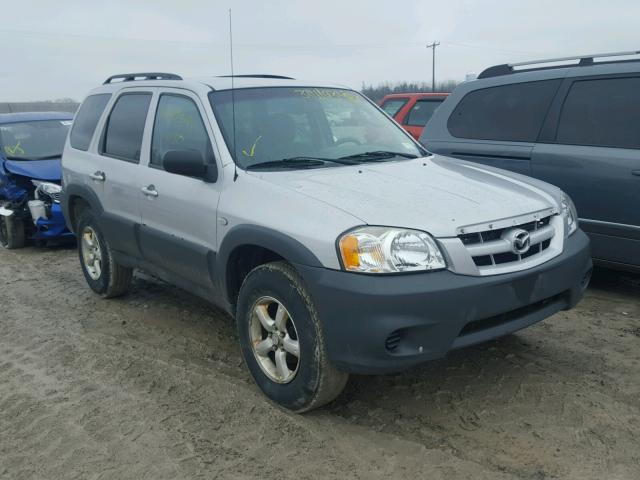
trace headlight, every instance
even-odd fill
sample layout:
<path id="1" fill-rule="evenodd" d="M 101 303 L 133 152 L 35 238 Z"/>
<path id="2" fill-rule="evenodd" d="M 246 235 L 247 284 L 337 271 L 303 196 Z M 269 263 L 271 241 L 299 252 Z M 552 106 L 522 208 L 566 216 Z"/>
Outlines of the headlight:
<path id="1" fill-rule="evenodd" d="M 60 193 L 62 192 L 62 187 L 57 184 L 49 182 L 44 182 L 36 180 L 32 180 L 32 183 L 36 186 L 36 190 L 45 194 L 49 196 L 54 202 L 59 202 Z"/>
<path id="2" fill-rule="evenodd" d="M 440 250 L 434 239 L 428 234 L 422 231 L 384 227 L 361 227 L 343 234 L 338 240 L 338 248 L 344 269 L 348 271 L 367 273 L 393 273 L 441 269 L 446 268 L 446 263 Z"/>
<path id="3" fill-rule="evenodd" d="M 563 191 L 562 196 L 562 208 L 563 216 L 565 220 L 566 234 L 568 236 L 572 234 L 577 230 L 578 224 L 578 218 L 576 208 L 574 204 L 568 195 L 567 196 Z"/>

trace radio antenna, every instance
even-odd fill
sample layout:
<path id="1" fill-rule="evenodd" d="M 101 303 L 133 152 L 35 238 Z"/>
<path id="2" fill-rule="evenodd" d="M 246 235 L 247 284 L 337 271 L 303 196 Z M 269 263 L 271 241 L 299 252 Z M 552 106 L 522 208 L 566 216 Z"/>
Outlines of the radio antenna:
<path id="1" fill-rule="evenodd" d="M 236 143 L 236 129 L 235 106 L 234 72 L 233 40 L 232 25 L 232 11 L 230 8 L 228 12 L 229 16 L 229 31 L 230 53 L 231 81 L 231 89 L 232 111 L 233 147 L 233 153 L 232 158 L 234 162 L 234 175 L 233 180 L 236 181 L 238 177 L 236 157 L 237 152 Z"/>

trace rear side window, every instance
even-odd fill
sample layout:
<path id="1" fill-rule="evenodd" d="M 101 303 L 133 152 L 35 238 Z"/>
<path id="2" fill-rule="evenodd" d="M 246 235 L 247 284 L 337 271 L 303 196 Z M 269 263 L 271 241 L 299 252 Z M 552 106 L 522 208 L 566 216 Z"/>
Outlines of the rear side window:
<path id="1" fill-rule="evenodd" d="M 157 109 L 153 133 L 150 164 L 162 168 L 164 155 L 170 150 L 194 150 L 200 152 L 204 160 L 210 163 L 213 157 L 213 153 L 209 137 L 196 104 L 189 98 L 178 95 L 163 94 L 160 98 Z"/>
<path id="2" fill-rule="evenodd" d="M 76 115 L 70 135 L 70 144 L 72 148 L 87 151 L 96 127 L 99 120 L 112 94 L 96 94 L 86 98 Z"/>
<path id="3" fill-rule="evenodd" d="M 103 139 L 101 154 L 132 162 L 139 162 L 144 129 L 151 98 L 151 93 L 128 93 L 120 96 L 117 100 L 109 116 Z"/>
<path id="4" fill-rule="evenodd" d="M 382 104 L 381 108 L 390 116 L 395 116 L 403 106 L 407 103 L 408 99 L 391 99 L 387 100 Z"/>
<path id="5" fill-rule="evenodd" d="M 537 138 L 550 105 L 561 82 L 559 79 L 520 83 L 487 88 L 470 92 L 459 103 L 448 120 L 448 130 L 454 137 L 483 140 L 494 140 L 524 142 L 534 142 Z"/>
<path id="6" fill-rule="evenodd" d="M 573 84 L 564 103 L 558 127 L 557 142 L 565 144 L 627 148 L 640 148 L 640 78 L 611 78 L 609 79 L 587 80 L 578 81 Z"/>
<path id="7" fill-rule="evenodd" d="M 417 126 L 424 127 L 436 110 L 441 104 L 443 100 L 441 99 L 418 100 L 414 106 L 412 107 L 405 120 L 405 124 L 411 126 Z"/>

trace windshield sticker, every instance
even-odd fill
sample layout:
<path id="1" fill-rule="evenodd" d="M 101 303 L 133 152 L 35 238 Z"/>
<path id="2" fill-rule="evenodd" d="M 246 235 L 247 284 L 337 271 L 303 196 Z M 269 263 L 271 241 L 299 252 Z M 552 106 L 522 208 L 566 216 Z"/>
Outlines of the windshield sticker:
<path id="1" fill-rule="evenodd" d="M 65 121 L 60 121 L 60 124 L 64 126 L 70 126 L 72 124 L 72 120 L 63 120 Z"/>
<path id="2" fill-rule="evenodd" d="M 329 89 L 311 88 L 307 89 L 298 89 L 294 90 L 295 93 L 305 98 L 311 99 L 314 98 L 342 98 L 346 99 L 350 101 L 358 101 L 358 93 L 342 90 Z"/>
<path id="3" fill-rule="evenodd" d="M 5 153 L 12 156 L 17 154 L 21 154 L 24 155 L 25 153 L 24 149 L 20 146 L 21 142 L 19 142 L 14 146 L 6 146 L 4 147 Z"/>
<path id="4" fill-rule="evenodd" d="M 261 135 L 259 136 L 258 136 L 248 152 L 244 149 L 242 151 L 243 155 L 249 157 L 254 157 L 255 155 L 255 151 L 257 144 L 262 137 L 262 135 Z"/>

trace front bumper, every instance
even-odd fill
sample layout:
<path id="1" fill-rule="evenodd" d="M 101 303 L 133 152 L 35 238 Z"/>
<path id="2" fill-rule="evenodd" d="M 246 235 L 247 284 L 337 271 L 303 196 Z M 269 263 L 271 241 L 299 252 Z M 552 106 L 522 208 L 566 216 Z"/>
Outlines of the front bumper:
<path id="1" fill-rule="evenodd" d="M 47 240 L 51 239 L 73 237 L 74 235 L 68 230 L 60 204 L 54 203 L 51 205 L 48 218 L 39 218 L 35 223 L 35 230 L 32 236 L 32 240 Z"/>
<path id="2" fill-rule="evenodd" d="M 374 276 L 296 265 L 312 293 L 323 325 L 326 346 L 329 357 L 338 368 L 348 372 L 368 374 L 398 371 L 445 355 L 450 350 L 486 341 L 519 330 L 542 320 L 561 310 L 572 308 L 579 302 L 588 284 L 592 268 L 588 237 L 579 230 L 566 240 L 563 253 L 550 261 L 531 269 L 509 274 L 481 277 L 459 275 L 448 271 L 400 275 Z"/>

